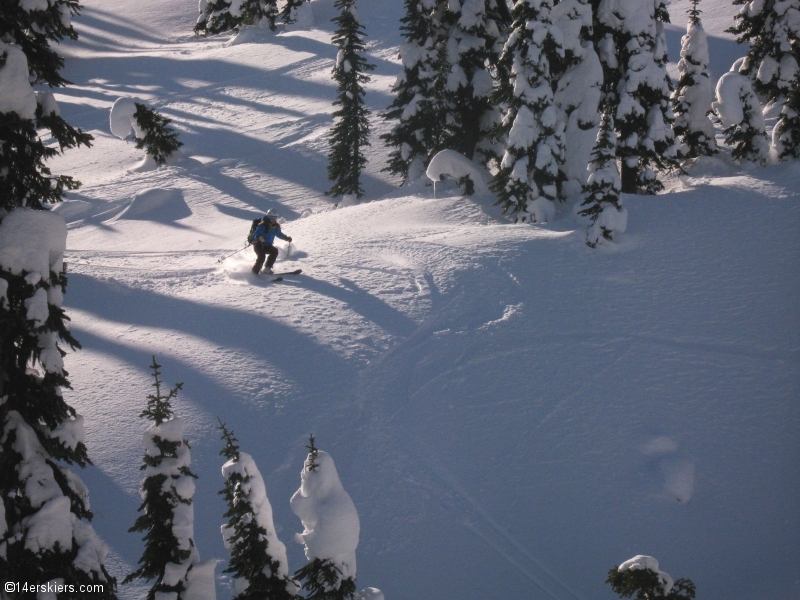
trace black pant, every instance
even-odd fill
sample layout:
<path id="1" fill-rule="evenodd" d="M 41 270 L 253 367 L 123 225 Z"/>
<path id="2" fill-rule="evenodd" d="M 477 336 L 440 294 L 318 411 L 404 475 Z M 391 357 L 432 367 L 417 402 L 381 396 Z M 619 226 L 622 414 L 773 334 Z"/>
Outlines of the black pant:
<path id="1" fill-rule="evenodd" d="M 256 262 L 252 270 L 254 273 L 258 273 L 261 269 L 267 256 L 268 256 L 266 267 L 271 268 L 274 264 L 278 255 L 278 250 L 274 245 L 258 242 L 256 242 L 252 245 L 257 256 Z"/>

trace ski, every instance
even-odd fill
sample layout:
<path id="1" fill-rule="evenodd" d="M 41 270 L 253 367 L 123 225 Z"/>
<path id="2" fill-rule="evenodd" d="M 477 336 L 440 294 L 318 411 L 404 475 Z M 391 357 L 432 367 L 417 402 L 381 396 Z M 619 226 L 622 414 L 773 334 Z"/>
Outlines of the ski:
<path id="1" fill-rule="evenodd" d="M 297 270 L 285 272 L 274 273 L 272 274 L 276 276 L 293 275 L 297 275 L 301 273 L 302 273 L 302 269 L 297 269 Z"/>
<path id="2" fill-rule="evenodd" d="M 302 269 L 296 269 L 298 270 L 284 272 L 272 273 L 261 272 L 256 275 L 261 278 L 268 276 L 274 276 L 274 278 L 269 280 L 269 282 L 278 282 L 283 281 L 283 277 L 289 275 L 297 275 L 302 273 Z"/>

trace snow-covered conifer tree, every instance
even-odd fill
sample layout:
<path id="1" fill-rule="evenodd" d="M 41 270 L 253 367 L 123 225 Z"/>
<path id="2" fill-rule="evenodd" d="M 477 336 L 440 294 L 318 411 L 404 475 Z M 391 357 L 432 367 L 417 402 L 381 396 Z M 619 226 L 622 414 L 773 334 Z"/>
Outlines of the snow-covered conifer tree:
<path id="1" fill-rule="evenodd" d="M 558 120 L 564 123 L 564 161 L 560 168 L 562 172 L 560 198 L 575 198 L 579 196 L 586 181 L 586 166 L 590 160 L 596 137 L 600 116 L 599 107 L 602 99 L 603 67 L 591 41 L 593 22 L 590 0 L 562 0 L 553 7 L 551 14 L 553 24 L 561 31 L 564 53 L 561 67 L 551 63 L 552 78 L 556 85 L 554 99 L 558 112 Z"/>
<path id="2" fill-rule="evenodd" d="M 175 416 L 171 403 L 183 385 L 179 383 L 166 393 L 162 393 L 159 366 L 153 356 L 152 365 L 155 393 L 148 395 L 146 407 L 139 416 L 153 422 L 143 436 L 143 444 L 146 451 L 141 469 L 146 473 L 140 492 L 142 503 L 139 508 L 141 514 L 129 531 L 144 533 L 145 549 L 138 562 L 140 567 L 125 578 L 124 584 L 138 578 L 155 581 L 148 593 L 147 600 L 170 598 L 174 600 L 191 600 L 214 597 L 213 571 L 214 561 L 201 562 L 194 540 L 194 518 L 192 498 L 194 494 L 196 476 L 190 469 L 191 460 L 189 443 L 183 438 L 184 422 Z"/>
<path id="3" fill-rule="evenodd" d="M 80 11 L 78 0 L 53 0 L 49 2 L 4 2 L 0 8 L 0 128 L 0 181 L 6 207 L 23 206 L 41 208 L 44 203 L 61 201 L 66 190 L 77 189 L 81 184 L 68 175 L 52 176 L 44 161 L 70 148 L 91 145 L 92 136 L 69 125 L 62 117 L 52 93 L 48 91 L 37 92 L 35 96 L 29 85 L 64 86 L 70 83 L 59 74 L 65 60 L 51 47 L 65 38 L 77 39 L 77 34 L 71 24 L 71 18 Z M 45 145 L 35 130 L 44 128 L 49 129 L 53 138 L 58 141 L 58 149 Z"/>
<path id="4" fill-rule="evenodd" d="M 769 159 L 769 144 L 765 130 L 765 121 L 759 101 L 751 87 L 750 80 L 745 76 L 735 72 L 727 72 L 718 81 L 716 92 L 717 100 L 711 105 L 724 129 L 727 145 L 733 146 L 732 157 L 737 160 L 752 162 L 765 165 Z"/>
<path id="5" fill-rule="evenodd" d="M 337 121 L 331 131 L 328 176 L 334 185 L 325 194 L 332 196 L 350 195 L 360 199 L 364 193 L 360 183 L 361 173 L 367 162 L 363 149 L 369 145 L 369 112 L 364 103 L 364 86 L 369 80 L 369 76 L 364 72 L 373 70 L 374 66 L 366 61 L 364 54 L 365 48 L 363 40 L 364 30 L 358 19 L 354 0 L 337 0 L 334 6 L 342 12 L 332 20 L 338 27 L 331 40 L 339 49 L 333 75 L 338 84 L 338 98 L 333 104 L 340 107 L 332 114 Z"/>
<path id="6" fill-rule="evenodd" d="M 178 140 L 178 134 L 169 125 L 171 119 L 165 117 L 141 103 L 135 103 L 136 109 L 133 116 L 137 123 L 142 135 L 135 137 L 137 150 L 144 148 L 146 153 L 153 157 L 157 165 L 163 165 L 170 156 L 184 144 Z"/>
<path id="7" fill-rule="evenodd" d="M 403 177 L 404 181 L 414 180 L 423 175 L 428 162 L 435 152 L 443 149 L 444 117 L 441 104 L 435 101 L 435 87 L 438 61 L 440 54 L 437 38 L 440 32 L 440 24 L 437 15 L 437 0 L 405 0 L 406 14 L 401 20 L 401 30 L 405 41 L 400 47 L 400 57 L 403 68 L 392 89 L 395 98 L 382 118 L 397 121 L 389 132 L 380 136 L 392 149 L 386 171 Z"/>
<path id="8" fill-rule="evenodd" d="M 287 0 L 280 14 L 282 22 L 289 24 L 294 23 L 297 19 L 297 11 L 307 0 Z"/>
<path id="9" fill-rule="evenodd" d="M 601 0 L 598 10 L 598 19 L 602 23 L 598 48 L 610 80 L 615 86 L 614 92 L 617 103 L 615 122 L 619 137 L 618 156 L 622 161 L 622 191 L 628 193 L 655 193 L 664 187 L 658 179 L 657 172 L 677 169 L 677 147 L 672 129 L 673 115 L 670 100 L 671 89 L 666 69 L 667 61 L 664 25 L 669 19 L 664 0 Z"/>
<path id="10" fill-rule="evenodd" d="M 686 33 L 682 38 L 681 59 L 678 64 L 680 76 L 672 97 L 673 109 L 675 114 L 674 131 L 680 140 L 679 154 L 681 158 L 696 158 L 703 155 L 711 155 L 717 152 L 714 126 L 708 115 L 712 113 L 711 105 L 715 96 L 708 71 L 709 57 L 707 38 L 700 19 L 699 0 L 693 0 Z"/>
<path id="11" fill-rule="evenodd" d="M 787 98 L 800 64 L 800 4 L 795 0 L 733 0 L 733 5 L 744 5 L 735 17 L 736 23 L 728 32 L 738 35 L 737 42 L 749 44 L 748 54 L 738 71 L 750 77 L 754 90 L 769 102 Z"/>
<path id="12" fill-rule="evenodd" d="M 774 147 L 780 160 L 788 158 L 800 158 L 800 72 L 798 72 L 780 115 L 779 119 L 774 128 L 772 138 Z"/>
<path id="13" fill-rule="evenodd" d="M 563 122 L 559 122 L 554 102 L 550 63 L 564 56 L 560 33 L 550 21 L 551 0 L 516 0 L 512 11 L 513 25 L 499 62 L 511 73 L 511 79 L 500 82 L 494 99 L 508 107 L 500 128 L 506 148 L 498 171 L 491 186 L 504 210 L 514 213 L 518 222 L 540 222 L 552 219 L 558 194 L 559 168 L 564 161 Z"/>
<path id="14" fill-rule="evenodd" d="M 58 115 L 58 107 L 50 91 L 35 93 L 30 82 L 56 86 L 68 84 L 59 73 L 64 60 L 48 45 L 65 37 L 76 37 L 69 20 L 79 9 L 78 3 L 55 0 L 49 3 L 7 2 L 0 6 L 0 208 L 0 458 L 0 577 L 5 582 L 67 586 L 98 585 L 98 598 L 116 598 L 116 582 L 105 569 L 106 548 L 93 531 L 87 487 L 68 465 L 84 466 L 90 462 L 83 439 L 83 419 L 63 398 L 61 388 L 70 387 L 60 343 L 78 349 L 79 345 L 70 332 L 62 305 L 67 281 L 62 262 L 68 233 L 62 217 L 43 209 L 45 204 L 61 201 L 66 189 L 75 189 L 80 185 L 69 176 L 53 176 L 43 162 L 60 151 L 44 145 L 36 127 L 48 127 L 62 149 L 90 143 L 91 137 L 71 127 Z"/>
<path id="15" fill-rule="evenodd" d="M 228 31 L 237 30 L 243 25 L 258 25 L 262 18 L 266 18 L 269 26 L 272 30 L 276 30 L 276 18 L 278 14 L 277 0 L 200 0 L 199 7 L 200 14 L 194 27 L 194 31 L 199 35 L 214 35 Z"/>
<path id="16" fill-rule="evenodd" d="M 584 189 L 584 200 L 578 214 L 592 219 L 586 235 L 587 246 L 594 247 L 606 240 L 613 240 L 616 235 L 624 232 L 627 226 L 627 211 L 620 203 L 620 176 L 616 156 L 616 134 L 614 130 L 613 115 L 614 108 L 607 103 L 604 107 L 595 147 L 589 167 L 589 176 Z"/>
<path id="17" fill-rule="evenodd" d="M 309 563 L 294 574 L 306 592 L 307 600 L 349 600 L 355 595 L 356 563 L 355 551 L 358 544 L 360 528 L 358 515 L 352 500 L 342 486 L 333 459 L 326 453 L 317 449 L 311 435 L 308 455 L 301 473 L 301 486 L 291 499 L 290 503 L 292 510 L 301 520 L 304 526 L 303 534 L 296 534 L 296 539 L 305 546 L 305 553 Z"/>
<path id="18" fill-rule="evenodd" d="M 236 29 L 241 23 L 241 0 L 200 0 L 199 7 L 200 14 L 194 27 L 194 31 L 199 35 L 215 35 L 224 32 Z"/>
<path id="19" fill-rule="evenodd" d="M 233 575 L 233 600 L 291 600 L 297 587 L 289 578 L 285 545 L 278 540 L 273 522 L 272 511 L 262 476 L 251 456 L 240 451 L 234 434 L 220 422 L 221 435 L 226 444 L 220 454 L 228 459 L 221 469 L 226 484 L 220 492 L 224 497 L 228 508 L 224 516 L 229 520 L 221 528 L 225 546 L 232 552 L 229 564 L 224 572 Z"/>
<path id="20" fill-rule="evenodd" d="M 658 560 L 650 556 L 638 555 L 609 570 L 606 583 L 610 585 L 613 591 L 623 598 L 634 597 L 635 600 L 653 600 L 662 598 L 666 600 L 694 600 L 696 592 L 696 587 L 692 581 L 684 578 L 673 581 L 669 574 L 659 570 Z"/>
<path id="21" fill-rule="evenodd" d="M 442 104 L 446 115 L 444 147 L 455 150 L 478 163 L 484 164 L 493 158 L 499 159 L 490 142 L 490 133 L 497 125 L 500 114 L 491 100 L 494 84 L 491 71 L 497 68 L 499 57 L 505 41 L 507 22 L 504 0 L 448 0 L 441 16 L 442 31 L 441 46 L 442 58 L 438 66 L 445 79 L 441 97 L 436 100 Z"/>
<path id="22" fill-rule="evenodd" d="M 276 31 L 276 20 L 278 16 L 277 0 L 242 0 L 241 11 L 243 25 L 258 25 L 265 18 L 270 29 Z"/>
<path id="23" fill-rule="evenodd" d="M 70 334 L 62 305 L 66 284 L 63 260 L 67 235 L 66 225 L 62 217 L 48 211 L 16 207 L 3 194 L 0 198 L 0 369 L 0 538 L 0 577 L 5 582 L 25 582 L 38 585 L 57 584 L 76 587 L 98 583 L 100 592 L 92 595 L 104 599 L 116 598 L 116 581 L 106 572 L 105 561 L 108 550 L 95 533 L 89 522 L 92 518 L 87 486 L 67 465 L 85 466 L 89 461 L 83 435 L 83 418 L 64 400 L 61 389 L 70 387 L 63 361 L 62 342 L 76 349 L 80 345 Z M 27 84 L 26 69 L 22 83 Z M 0 97 L 7 90 L 0 87 Z"/>

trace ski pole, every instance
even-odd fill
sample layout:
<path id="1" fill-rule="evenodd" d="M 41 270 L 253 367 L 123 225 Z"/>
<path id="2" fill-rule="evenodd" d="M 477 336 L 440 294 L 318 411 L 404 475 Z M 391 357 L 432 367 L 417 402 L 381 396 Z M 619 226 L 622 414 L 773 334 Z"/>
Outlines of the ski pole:
<path id="1" fill-rule="evenodd" d="M 244 250 L 251 245 L 249 244 L 251 243 L 246 243 L 246 245 L 242 248 L 228 255 L 222 257 L 217 260 L 217 263 L 221 263 L 224 260 L 230 257 L 235 255 Z"/>

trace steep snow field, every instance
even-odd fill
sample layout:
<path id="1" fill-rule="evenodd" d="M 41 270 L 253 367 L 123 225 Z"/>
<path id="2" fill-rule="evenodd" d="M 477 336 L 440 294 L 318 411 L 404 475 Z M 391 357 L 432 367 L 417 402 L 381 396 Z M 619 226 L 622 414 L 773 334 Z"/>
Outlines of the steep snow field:
<path id="1" fill-rule="evenodd" d="M 144 424 L 138 417 L 152 384 L 147 366 L 155 353 L 167 383 L 185 382 L 175 409 L 186 421 L 197 480 L 195 538 L 203 558 L 227 559 L 219 529 L 223 512 L 217 418 L 227 422 L 264 476 L 279 536 L 287 546 L 291 571 L 305 563 L 293 536 L 303 528 L 288 501 L 298 486 L 309 432 L 332 457 L 361 518 L 358 587 L 378 586 L 389 600 L 522 598 L 585 599 L 613 597 L 603 584 L 607 569 L 637 554 L 650 554 L 674 577 L 692 577 L 703 600 L 800 599 L 800 298 L 797 271 L 800 260 L 800 162 L 742 171 L 725 157 L 705 160 L 658 197 L 627 197 L 629 228 L 619 243 L 590 251 L 567 209 L 555 223 L 541 227 L 511 225 L 485 197 L 463 198 L 448 186 L 403 188 L 380 172 L 387 152 L 375 138 L 362 205 L 337 208 L 325 195 L 326 139 L 335 88 L 329 76 L 336 54 L 329 42 L 333 0 L 312 1 L 314 26 L 196 39 L 191 34 L 197 6 L 188 0 L 133 3 L 121 0 L 87 0 L 76 26 L 82 38 L 63 46 L 71 86 L 56 94 L 64 116 L 96 137 L 93 149 L 70 151 L 53 166 L 85 182 L 58 210 L 69 223 L 67 310 L 83 349 L 66 357 L 74 389 L 65 393 L 86 419 L 87 446 L 95 465 L 83 474 L 91 490 L 96 529 L 111 547 L 116 574 L 130 572 L 142 551 L 138 535 L 126 533 L 136 516 Z M 172 119 L 185 144 L 180 159 L 158 170 L 138 169 L 143 153 L 109 133 L 109 108 L 121 96 L 138 96 Z M 367 99 L 375 114 L 387 107 L 398 62 L 400 0 L 363 0 L 359 8 L 376 68 Z M 250 276 L 251 249 L 217 262 L 243 245 L 250 219 L 276 208 L 295 242 L 283 246 L 278 268 L 304 272 L 277 284 Z M 724 31 L 736 9 L 722 0 L 703 1 L 715 78 L 744 53 Z M 669 56 L 677 58 L 688 0 L 673 3 Z M 123 586 L 121 598 L 140 598 L 142 586 Z M 218 577 L 218 598 L 231 597 L 225 578 Z M 386 127 L 373 118 L 376 135 Z"/>

